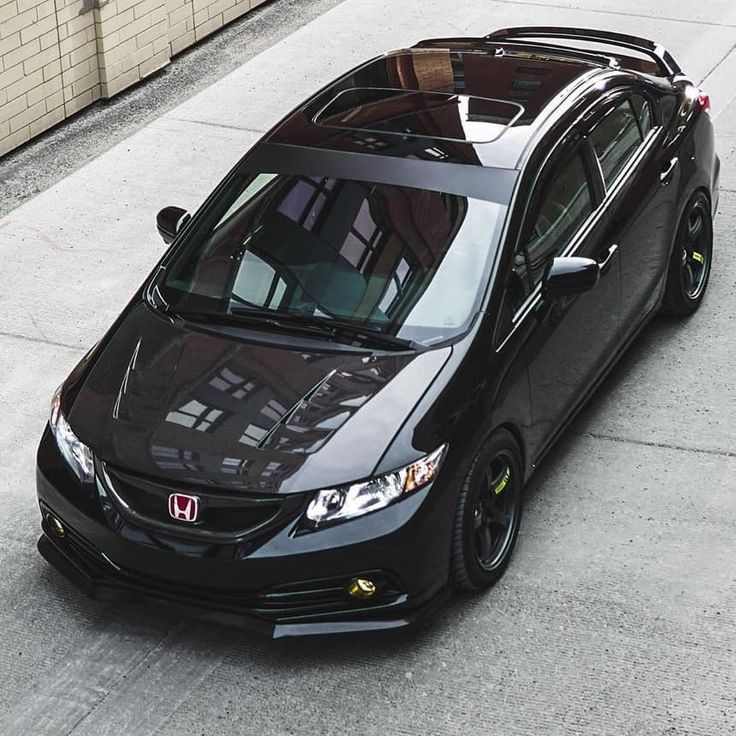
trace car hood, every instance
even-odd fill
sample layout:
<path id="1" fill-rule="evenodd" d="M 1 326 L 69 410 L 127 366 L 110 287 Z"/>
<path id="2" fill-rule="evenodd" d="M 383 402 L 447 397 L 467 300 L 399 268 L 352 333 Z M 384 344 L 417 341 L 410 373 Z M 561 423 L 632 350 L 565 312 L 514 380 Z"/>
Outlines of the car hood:
<path id="1" fill-rule="evenodd" d="M 182 328 L 140 304 L 133 307 L 95 359 L 68 416 L 75 433 L 103 462 L 131 472 L 188 483 L 280 493 L 302 491 L 342 484 L 370 476 L 407 416 L 443 366 L 453 349 L 446 347 L 419 353 L 385 353 L 330 352 L 247 342 L 231 334 Z"/>

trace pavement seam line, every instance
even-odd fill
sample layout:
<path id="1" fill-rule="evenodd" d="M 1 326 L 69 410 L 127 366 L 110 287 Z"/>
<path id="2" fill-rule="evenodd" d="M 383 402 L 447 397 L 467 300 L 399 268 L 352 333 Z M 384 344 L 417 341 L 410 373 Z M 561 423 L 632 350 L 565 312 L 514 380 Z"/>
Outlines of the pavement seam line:
<path id="1" fill-rule="evenodd" d="M 736 44 L 733 44 L 719 60 L 702 78 L 698 83 L 698 86 L 702 85 L 706 79 L 718 69 L 728 58 L 733 52 L 736 48 Z"/>
<path id="2" fill-rule="evenodd" d="M 187 692 L 183 694 L 177 702 L 177 707 L 172 709 L 164 717 L 151 733 L 150 736 L 156 736 L 162 732 L 162 730 L 172 719 L 178 713 L 179 707 L 184 701 L 192 690 L 196 687 L 217 668 L 222 664 L 225 659 L 226 654 L 224 653 L 211 660 Z"/>
<path id="3" fill-rule="evenodd" d="M 66 733 L 65 736 L 73 736 L 73 734 L 83 722 L 87 720 L 97 709 L 101 705 L 114 693 L 120 683 L 137 670 L 152 656 L 158 651 L 164 648 L 167 641 L 181 626 L 181 619 L 173 626 L 152 646 L 125 672 L 118 677 L 107 690 L 102 697 L 93 704 L 91 708 L 78 719 Z"/>
<path id="4" fill-rule="evenodd" d="M 546 8 L 554 8 L 564 10 L 571 10 L 579 12 L 586 12 L 627 17 L 652 19 L 651 15 L 623 11 L 607 10 L 595 8 L 573 8 L 568 5 L 564 5 L 538 2 L 525 2 L 518 0 L 495 0 L 496 3 L 512 5 L 531 6 Z M 657 17 L 656 20 L 693 25 L 697 25 L 712 26 L 724 28 L 735 28 L 736 24 L 727 24 L 710 21 L 697 20 L 681 18 Z"/>
<path id="5" fill-rule="evenodd" d="M 640 440 L 614 435 L 610 435 L 592 432 L 583 432 L 579 433 L 571 433 L 572 435 L 587 438 L 597 439 L 626 444 L 634 444 L 642 446 L 664 449 L 666 449 L 731 458 L 736 458 L 736 452 L 731 452 L 723 450 L 711 450 L 659 442 Z"/>

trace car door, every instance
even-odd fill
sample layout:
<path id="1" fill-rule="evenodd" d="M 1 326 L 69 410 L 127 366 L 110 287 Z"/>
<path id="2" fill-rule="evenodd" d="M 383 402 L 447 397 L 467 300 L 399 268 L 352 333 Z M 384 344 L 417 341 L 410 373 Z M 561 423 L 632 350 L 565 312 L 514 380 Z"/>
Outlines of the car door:
<path id="1" fill-rule="evenodd" d="M 622 339 L 631 333 L 657 304 L 667 269 L 676 220 L 675 213 L 680 167 L 678 159 L 661 150 L 662 127 L 656 118 L 657 106 L 640 91 L 626 89 L 617 92 L 603 102 L 587 117 L 585 133 L 591 144 L 600 167 L 605 189 L 605 205 L 611 230 L 619 247 L 621 264 L 622 294 L 621 299 Z"/>
<path id="2" fill-rule="evenodd" d="M 528 198 L 512 265 L 507 281 L 507 300 L 515 311 L 507 332 L 507 340 L 522 341 L 529 374 L 532 416 L 527 453 L 532 459 L 543 453 L 566 419 L 582 399 L 611 357 L 617 341 L 619 328 L 620 276 L 619 263 L 606 237 L 606 229 L 599 216 L 602 197 L 599 173 L 589 145 L 573 130 L 555 149 L 544 164 Z M 590 258 L 606 265 L 593 291 L 551 302 L 542 297 L 542 280 L 549 264 L 555 256 L 577 256 Z"/>

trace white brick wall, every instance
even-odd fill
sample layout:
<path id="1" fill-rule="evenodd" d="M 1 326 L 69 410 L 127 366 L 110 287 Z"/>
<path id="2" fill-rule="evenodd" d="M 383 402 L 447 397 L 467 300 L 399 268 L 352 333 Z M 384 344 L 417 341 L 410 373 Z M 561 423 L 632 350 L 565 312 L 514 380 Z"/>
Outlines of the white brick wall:
<path id="1" fill-rule="evenodd" d="M 49 44 L 49 32 L 56 34 L 55 0 L 0 0 L 0 155 L 24 143 L 39 132 L 64 118 L 63 82 L 59 58 L 58 40 Z M 55 62 L 57 66 L 44 74 L 44 68 Z"/>
<path id="2" fill-rule="evenodd" d="M 193 0 L 166 0 L 169 27 L 168 34 L 170 46 L 170 51 L 172 56 L 180 52 L 195 43 L 194 21 Z"/>
<path id="3" fill-rule="evenodd" d="M 169 59 L 265 0 L 110 0 L 91 10 L 90 0 L 0 0 L 0 156 L 101 98 L 111 97 L 165 66 Z"/>

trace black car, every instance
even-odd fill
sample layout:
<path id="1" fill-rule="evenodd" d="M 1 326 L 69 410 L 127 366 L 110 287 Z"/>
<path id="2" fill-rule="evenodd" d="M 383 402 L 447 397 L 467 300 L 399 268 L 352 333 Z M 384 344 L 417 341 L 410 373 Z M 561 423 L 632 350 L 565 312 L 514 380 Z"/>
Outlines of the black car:
<path id="1" fill-rule="evenodd" d="M 581 29 L 534 27 L 502 30 L 481 38 L 437 38 L 369 61 L 324 88 L 285 118 L 245 156 L 192 217 L 174 206 L 159 212 L 157 227 L 171 248 L 101 341 L 91 349 L 56 393 L 38 453 L 37 484 L 44 532 L 38 544 L 43 556 L 96 597 L 131 595 L 278 636 L 395 628 L 408 624 L 444 600 L 451 589 L 485 590 L 504 573 L 518 533 L 525 483 L 560 433 L 646 322 L 659 311 L 683 317 L 698 308 L 709 280 L 719 172 L 707 95 L 697 89 L 660 45 L 632 36 Z"/>

